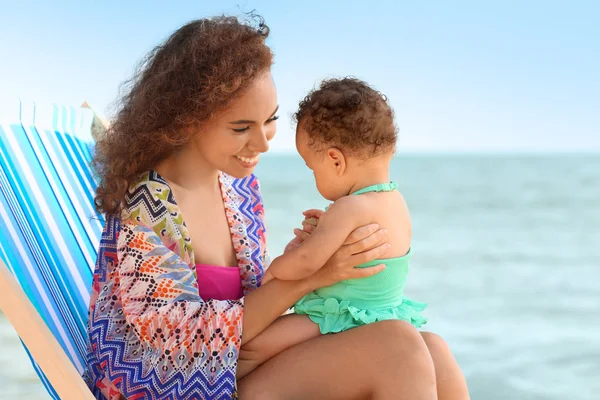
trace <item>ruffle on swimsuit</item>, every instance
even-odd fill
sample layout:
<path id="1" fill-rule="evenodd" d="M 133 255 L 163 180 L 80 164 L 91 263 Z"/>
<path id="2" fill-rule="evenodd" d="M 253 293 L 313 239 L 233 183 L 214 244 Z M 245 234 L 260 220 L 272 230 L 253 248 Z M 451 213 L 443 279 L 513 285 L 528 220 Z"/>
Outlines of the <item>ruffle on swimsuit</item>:
<path id="1" fill-rule="evenodd" d="M 364 268 L 381 264 L 386 264 L 386 269 L 380 273 L 366 278 L 342 281 L 332 286 L 316 290 L 310 293 L 297 302 L 294 309 L 297 314 L 307 314 L 311 320 L 319 325 L 322 334 L 339 332 L 359 326 L 385 320 L 404 320 L 419 328 L 428 321 L 419 313 L 425 309 L 428 304 L 409 299 L 402 294 L 408 271 L 410 252 L 405 257 L 391 259 L 379 260 L 358 266 Z"/>

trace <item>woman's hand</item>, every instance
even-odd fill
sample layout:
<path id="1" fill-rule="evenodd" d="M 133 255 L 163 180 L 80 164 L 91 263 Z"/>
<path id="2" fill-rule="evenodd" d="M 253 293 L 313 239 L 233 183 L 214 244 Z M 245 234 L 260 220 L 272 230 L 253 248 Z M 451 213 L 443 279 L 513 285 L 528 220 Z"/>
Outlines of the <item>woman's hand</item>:
<path id="1" fill-rule="evenodd" d="M 374 275 L 382 271 L 386 266 L 382 264 L 366 268 L 355 268 L 355 266 L 381 258 L 388 252 L 391 246 L 387 243 L 388 237 L 387 230 L 379 228 L 378 224 L 372 224 L 358 228 L 350 234 L 346 241 L 321 269 L 309 277 L 305 278 L 310 286 L 315 289 L 332 285 L 342 280 L 362 278 Z"/>
<path id="2" fill-rule="evenodd" d="M 390 245 L 386 242 L 388 238 L 387 231 L 378 227 L 377 223 L 357 228 L 351 233 L 344 243 L 319 271 L 309 277 L 305 278 L 313 289 L 332 285 L 342 280 L 367 277 L 379 273 L 385 268 L 383 264 L 367 268 L 353 268 L 356 266 L 382 257 L 389 249 Z M 295 238 L 286 246 L 284 253 L 302 244 L 316 228 L 318 221 L 325 212 L 317 209 L 311 209 L 304 212 L 305 219 L 302 223 L 303 228 L 294 230 Z"/>

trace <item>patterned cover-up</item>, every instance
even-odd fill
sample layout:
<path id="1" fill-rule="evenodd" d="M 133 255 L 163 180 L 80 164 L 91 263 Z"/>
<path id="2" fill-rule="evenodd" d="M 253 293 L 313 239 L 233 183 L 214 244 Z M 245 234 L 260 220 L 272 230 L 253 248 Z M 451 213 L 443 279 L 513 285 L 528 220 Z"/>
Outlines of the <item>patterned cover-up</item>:
<path id="1" fill-rule="evenodd" d="M 231 399 L 236 387 L 235 377 L 242 333 L 243 301 L 205 301 L 199 297 L 195 269 L 194 253 L 187 228 L 168 184 L 154 171 L 143 175 L 137 183 L 131 186 L 125 201 L 125 208 L 121 218 L 107 218 L 100 246 L 94 277 L 89 315 L 89 341 L 87 382 L 97 399 Z M 244 295 L 258 287 L 268 262 L 266 251 L 264 213 L 257 179 L 253 176 L 238 180 L 221 173 L 220 181 L 225 209 L 241 274 Z"/>

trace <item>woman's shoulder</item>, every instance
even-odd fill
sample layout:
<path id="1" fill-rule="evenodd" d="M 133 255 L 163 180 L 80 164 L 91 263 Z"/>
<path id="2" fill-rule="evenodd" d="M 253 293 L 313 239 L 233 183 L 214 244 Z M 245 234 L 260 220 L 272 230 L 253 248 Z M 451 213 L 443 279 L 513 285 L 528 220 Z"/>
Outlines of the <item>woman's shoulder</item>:
<path id="1" fill-rule="evenodd" d="M 141 174 L 138 178 L 130 187 L 125 198 L 125 202 L 121 216 L 121 232 L 124 228 L 135 230 L 144 237 L 146 241 L 151 242 L 155 245 L 162 245 L 174 252 L 187 263 L 193 262 L 193 254 L 190 237 L 181 212 L 175 200 L 170 187 L 166 181 L 156 171 L 149 171 Z"/>
<path id="2" fill-rule="evenodd" d="M 171 196 L 171 190 L 166 180 L 155 171 L 150 170 L 140 174 L 136 180 L 134 180 L 130 186 L 126 195 L 126 207 L 130 202 L 134 202 L 137 200 L 149 197 L 154 197 L 167 202 Z"/>
<path id="3" fill-rule="evenodd" d="M 131 184 L 125 197 L 121 218 L 122 222 L 133 223 L 136 225 L 143 225 L 159 232 L 168 225 L 183 225 L 182 217 L 170 187 L 164 178 L 154 171 L 148 171 L 139 175 L 137 179 Z"/>
<path id="4" fill-rule="evenodd" d="M 141 207 L 155 214 L 167 213 L 170 204 L 175 204 L 171 189 L 165 179 L 160 176 L 156 171 L 148 171 L 139 175 L 137 179 L 130 185 L 125 197 L 123 207 L 122 219 L 128 219 L 129 216 Z"/>

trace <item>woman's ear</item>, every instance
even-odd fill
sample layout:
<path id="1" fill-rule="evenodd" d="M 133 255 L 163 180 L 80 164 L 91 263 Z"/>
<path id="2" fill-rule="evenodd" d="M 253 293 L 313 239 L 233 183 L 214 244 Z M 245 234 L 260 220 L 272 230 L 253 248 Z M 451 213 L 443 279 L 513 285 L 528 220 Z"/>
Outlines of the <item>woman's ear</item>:
<path id="1" fill-rule="evenodd" d="M 332 168 L 334 169 L 337 176 L 341 176 L 344 174 L 346 167 L 346 162 L 344 154 L 340 150 L 336 148 L 329 148 L 326 153 L 328 161 Z"/>

